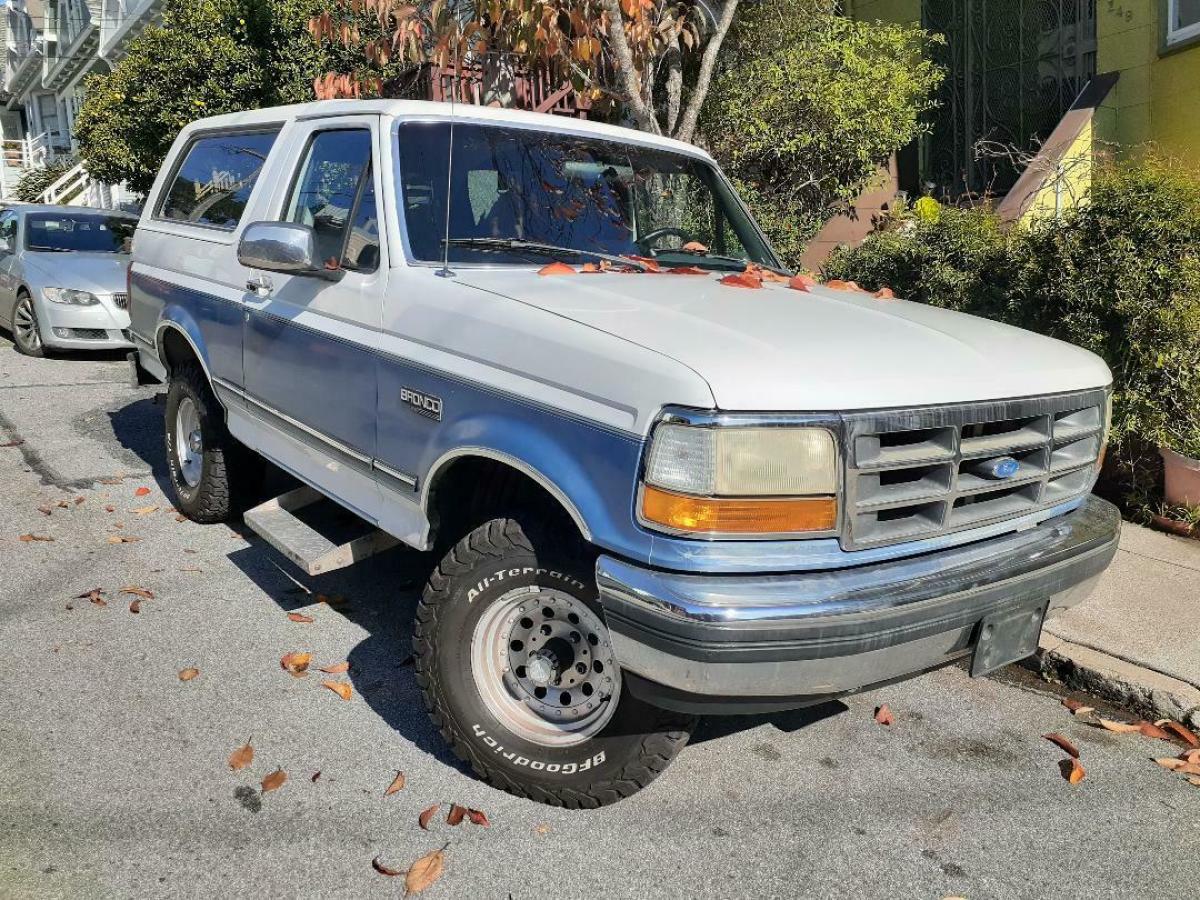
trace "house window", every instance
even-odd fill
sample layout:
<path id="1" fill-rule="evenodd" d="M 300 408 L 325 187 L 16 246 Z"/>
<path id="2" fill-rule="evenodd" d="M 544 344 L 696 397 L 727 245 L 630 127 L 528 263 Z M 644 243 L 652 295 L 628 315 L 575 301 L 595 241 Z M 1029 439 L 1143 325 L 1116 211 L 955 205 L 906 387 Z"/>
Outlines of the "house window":
<path id="1" fill-rule="evenodd" d="M 1169 45 L 1200 36 L 1200 0 L 1168 0 L 1166 42 Z"/>

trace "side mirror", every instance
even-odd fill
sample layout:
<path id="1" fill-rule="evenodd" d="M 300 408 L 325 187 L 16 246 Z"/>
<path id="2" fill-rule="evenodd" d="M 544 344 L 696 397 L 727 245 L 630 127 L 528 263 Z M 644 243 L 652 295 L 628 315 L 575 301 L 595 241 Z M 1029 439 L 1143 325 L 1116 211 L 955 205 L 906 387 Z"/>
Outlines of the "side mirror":
<path id="1" fill-rule="evenodd" d="M 8 254 L 13 252 L 11 241 L 11 239 L 7 237 L 0 237 L 0 254 Z"/>
<path id="2" fill-rule="evenodd" d="M 238 261 L 246 267 L 287 274 L 323 278 L 336 281 L 342 274 L 341 269 L 328 269 L 316 258 L 315 235 L 311 227 L 301 224 L 278 222 L 257 222 L 246 226 L 238 246 Z"/>

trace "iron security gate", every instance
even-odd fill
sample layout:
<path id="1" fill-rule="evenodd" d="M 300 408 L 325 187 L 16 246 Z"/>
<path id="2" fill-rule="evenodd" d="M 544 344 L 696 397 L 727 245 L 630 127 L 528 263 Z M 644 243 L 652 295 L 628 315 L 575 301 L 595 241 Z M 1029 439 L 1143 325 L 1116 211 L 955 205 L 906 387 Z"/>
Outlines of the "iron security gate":
<path id="1" fill-rule="evenodd" d="M 922 181 L 932 183 L 936 197 L 956 198 L 965 193 L 1006 193 L 1020 172 L 1009 160 L 993 157 L 976 159 L 976 143 L 987 140 L 1029 151 L 1048 136 L 1088 80 L 1095 74 L 1096 40 L 1096 0 L 922 0 L 922 27 L 945 36 L 946 44 L 939 50 L 948 74 L 940 90 L 941 107 L 935 112 L 933 132 L 923 141 L 921 163 Z"/>

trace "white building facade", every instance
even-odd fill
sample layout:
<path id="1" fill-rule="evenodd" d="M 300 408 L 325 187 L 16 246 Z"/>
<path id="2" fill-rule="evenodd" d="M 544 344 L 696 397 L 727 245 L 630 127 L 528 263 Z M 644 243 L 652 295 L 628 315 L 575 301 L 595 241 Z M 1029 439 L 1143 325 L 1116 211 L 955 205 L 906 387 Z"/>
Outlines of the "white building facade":
<path id="1" fill-rule="evenodd" d="M 3 83 L 0 93 L 0 137 L 4 151 L 0 155 L 0 199 L 10 199 L 14 185 L 26 169 L 77 151 L 73 131 L 83 96 L 83 82 L 89 74 L 108 71 L 124 55 L 131 40 L 158 17 L 163 0 L 4 0 L 3 33 L 5 56 Z M 127 200 L 120 188 L 91 181 L 82 165 L 65 174 L 42 198 L 47 202 L 70 202 L 111 208 Z"/>

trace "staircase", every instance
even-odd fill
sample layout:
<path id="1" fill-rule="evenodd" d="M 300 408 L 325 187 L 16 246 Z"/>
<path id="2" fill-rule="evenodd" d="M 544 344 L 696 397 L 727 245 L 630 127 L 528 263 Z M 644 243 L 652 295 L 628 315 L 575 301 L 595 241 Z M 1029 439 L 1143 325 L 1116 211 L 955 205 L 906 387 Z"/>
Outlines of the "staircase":
<path id="1" fill-rule="evenodd" d="M 54 155 L 44 132 L 43 134 L 25 138 L 0 140 L 0 199 L 7 200 L 14 198 L 16 186 L 25 171 L 45 164 Z"/>

